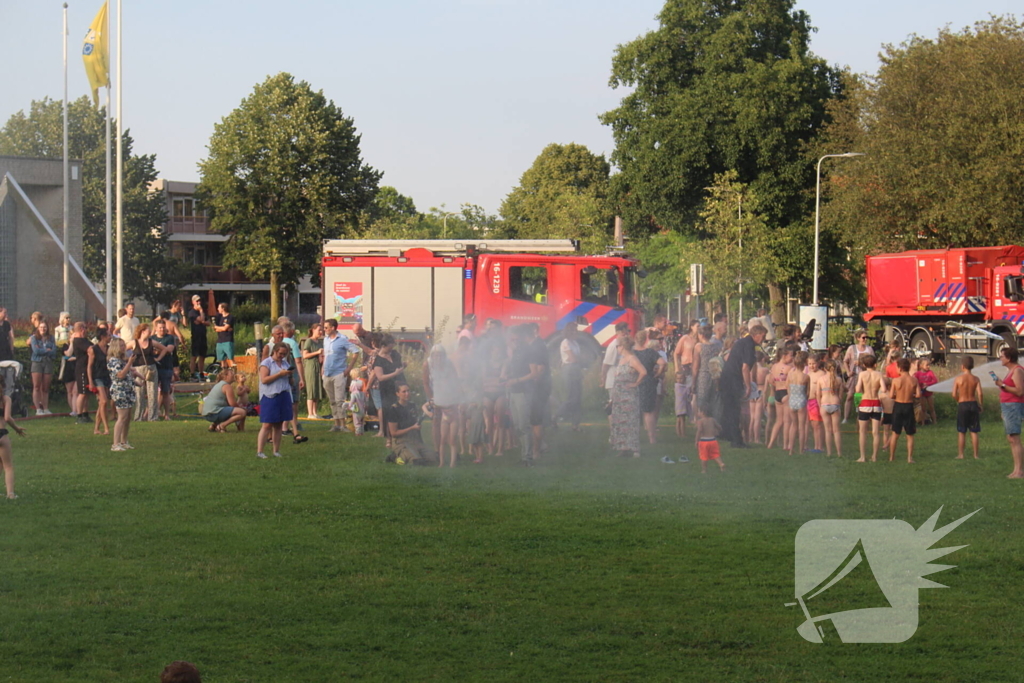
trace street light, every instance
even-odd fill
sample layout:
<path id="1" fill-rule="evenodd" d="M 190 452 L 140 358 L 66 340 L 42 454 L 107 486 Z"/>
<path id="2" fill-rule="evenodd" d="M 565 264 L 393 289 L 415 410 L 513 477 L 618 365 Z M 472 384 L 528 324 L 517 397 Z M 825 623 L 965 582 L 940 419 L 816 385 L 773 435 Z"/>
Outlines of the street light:
<path id="1" fill-rule="evenodd" d="M 459 214 L 450 212 L 443 215 L 443 228 L 442 239 L 446 238 L 447 231 L 446 228 L 446 222 L 448 217 L 451 216 L 457 215 Z"/>
<path id="2" fill-rule="evenodd" d="M 813 305 L 818 307 L 819 301 L 819 290 L 818 286 L 819 264 L 820 235 L 819 229 L 821 164 L 827 158 L 847 158 L 864 156 L 864 153 L 858 153 L 850 152 L 848 153 L 824 155 L 817 161 L 816 199 L 815 222 L 814 262 L 813 277 Z"/>

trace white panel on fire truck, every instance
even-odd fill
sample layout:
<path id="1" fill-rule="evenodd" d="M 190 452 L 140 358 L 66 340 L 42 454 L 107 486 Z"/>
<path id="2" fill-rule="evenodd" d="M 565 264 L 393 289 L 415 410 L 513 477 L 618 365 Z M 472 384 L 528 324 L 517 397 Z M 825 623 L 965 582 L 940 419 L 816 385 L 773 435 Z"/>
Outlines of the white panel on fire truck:
<path id="1" fill-rule="evenodd" d="M 374 272 L 374 325 L 386 330 L 400 331 L 403 326 L 410 331 L 421 331 L 432 325 L 431 314 L 431 296 L 432 292 L 431 267 L 375 267 Z"/>
<path id="2" fill-rule="evenodd" d="M 462 324 L 463 308 L 463 268 L 449 268 L 434 268 L 434 331 L 440 331 L 443 325 L 443 331 L 439 341 L 452 352 L 456 343 L 457 329 Z"/>
<path id="3" fill-rule="evenodd" d="M 357 321 L 368 329 L 372 329 L 373 294 L 371 283 L 371 275 L 372 269 L 368 267 L 332 266 L 324 268 L 324 288 L 326 309 L 323 314 L 325 318 L 333 318 L 339 321 L 339 326 L 348 331 Z"/>

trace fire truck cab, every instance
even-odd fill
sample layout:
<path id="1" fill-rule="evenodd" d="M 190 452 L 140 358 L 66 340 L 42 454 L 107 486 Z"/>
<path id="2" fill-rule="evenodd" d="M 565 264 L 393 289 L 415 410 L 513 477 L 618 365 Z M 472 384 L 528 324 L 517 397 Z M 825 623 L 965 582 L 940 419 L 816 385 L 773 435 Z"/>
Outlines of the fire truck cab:
<path id="1" fill-rule="evenodd" d="M 637 279 L 643 275 L 636 260 L 624 254 L 579 256 L 577 243 L 571 240 L 481 240 L 330 240 L 325 242 L 322 268 L 323 316 L 338 319 L 343 328 L 360 323 L 364 328 L 385 330 L 406 341 L 453 343 L 459 326 L 472 314 L 473 332 L 481 332 L 488 317 L 499 320 L 507 326 L 530 322 L 539 324 L 541 337 L 553 340 L 569 322 L 575 322 L 602 347 L 612 340 L 616 323 L 626 322 L 634 333 L 643 324 Z"/>

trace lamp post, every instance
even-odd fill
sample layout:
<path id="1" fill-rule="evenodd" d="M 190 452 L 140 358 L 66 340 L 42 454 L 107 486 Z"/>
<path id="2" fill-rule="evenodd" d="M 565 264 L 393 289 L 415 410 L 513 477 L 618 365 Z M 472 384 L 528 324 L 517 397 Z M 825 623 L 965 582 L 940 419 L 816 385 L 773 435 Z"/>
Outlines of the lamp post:
<path id="1" fill-rule="evenodd" d="M 814 262 L 813 275 L 813 305 L 818 307 L 819 301 L 819 289 L 818 285 L 819 267 L 820 235 L 819 223 L 820 211 L 820 188 L 821 166 L 823 161 L 827 158 L 847 158 L 863 156 L 865 155 L 862 153 L 847 152 L 849 153 L 823 155 L 817 163 L 816 198 L 815 222 Z"/>
<path id="2" fill-rule="evenodd" d="M 443 215 L 443 228 L 442 239 L 446 239 L 447 230 L 446 229 L 446 222 L 448 217 L 451 216 L 457 215 L 459 214 L 450 212 Z"/>

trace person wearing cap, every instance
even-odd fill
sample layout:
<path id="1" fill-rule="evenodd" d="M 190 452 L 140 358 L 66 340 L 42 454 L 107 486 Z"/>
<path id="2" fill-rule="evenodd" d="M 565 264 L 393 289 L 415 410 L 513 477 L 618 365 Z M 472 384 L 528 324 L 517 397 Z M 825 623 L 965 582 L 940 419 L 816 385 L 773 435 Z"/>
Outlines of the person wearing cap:
<path id="1" fill-rule="evenodd" d="M 201 377 L 205 366 L 205 360 L 208 355 L 207 326 L 210 324 L 203 309 L 200 295 L 192 295 L 192 309 L 187 312 L 187 318 L 190 329 L 191 346 L 190 357 L 190 371 L 193 377 Z"/>

